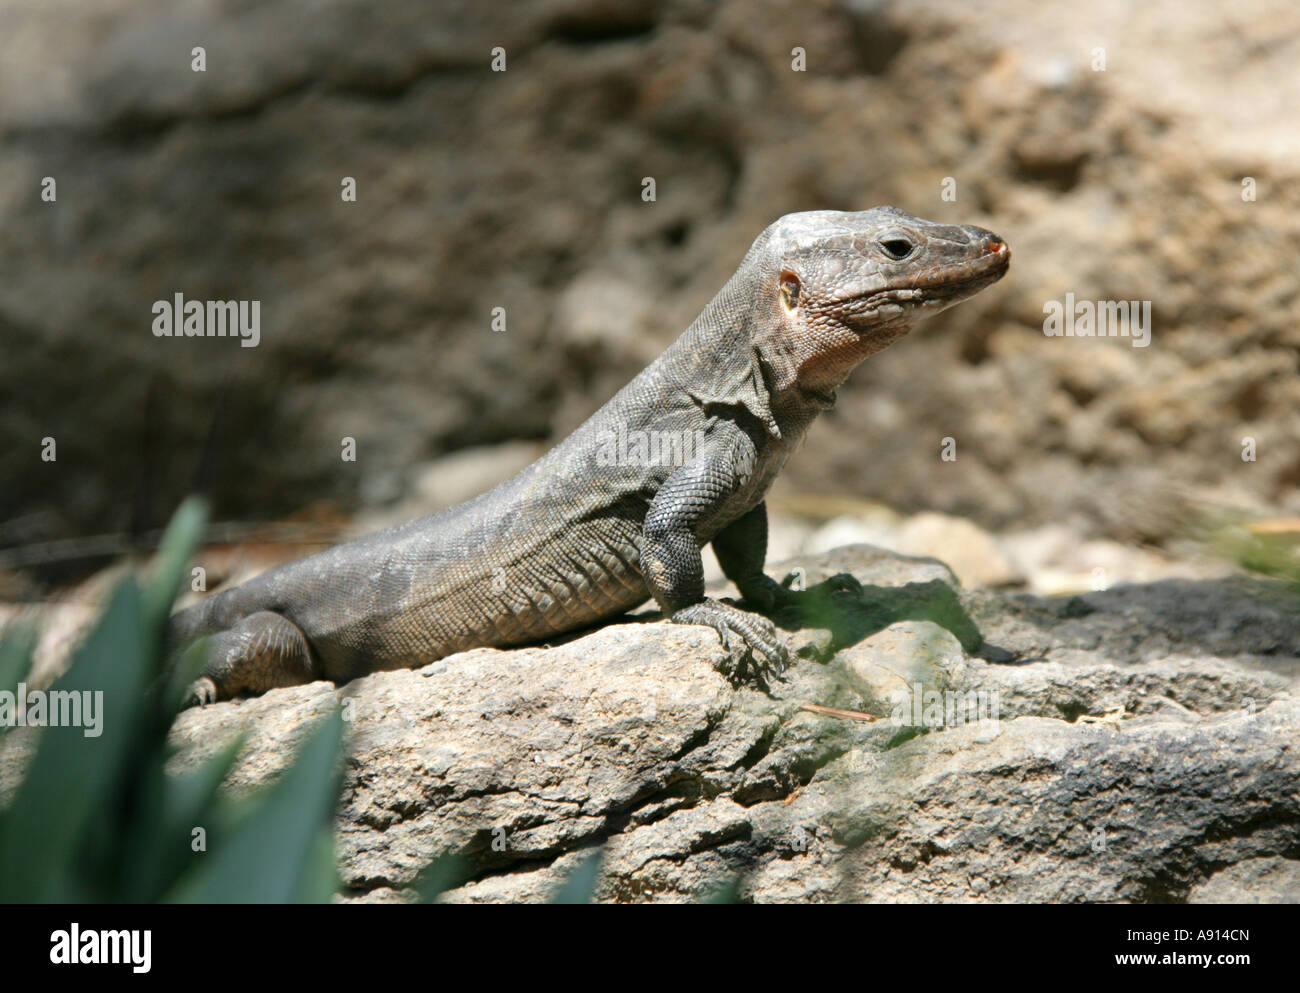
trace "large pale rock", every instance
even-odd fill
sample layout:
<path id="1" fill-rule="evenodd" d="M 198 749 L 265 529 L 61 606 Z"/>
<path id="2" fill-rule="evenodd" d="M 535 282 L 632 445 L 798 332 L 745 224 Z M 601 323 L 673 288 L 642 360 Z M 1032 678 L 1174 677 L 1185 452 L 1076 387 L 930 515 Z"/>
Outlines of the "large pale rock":
<path id="1" fill-rule="evenodd" d="M 899 530 L 897 550 L 905 554 L 941 558 L 952 568 L 960 582 L 966 587 L 993 587 L 1021 582 L 1022 577 L 992 535 L 969 520 L 935 513 L 922 513 L 908 519 Z"/>
<path id="2" fill-rule="evenodd" d="M 1188 903 L 1236 903 L 1293 904 L 1300 903 L 1300 860 L 1277 857 L 1267 857 L 1247 860 L 1225 868 L 1194 888 L 1189 896 Z"/>
<path id="3" fill-rule="evenodd" d="M 471 878 L 444 897 L 455 902 L 545 901 L 597 846 L 604 859 L 596 898 L 609 901 L 687 901 L 707 898 L 741 873 L 741 899 L 753 901 L 1152 901 L 1282 899 L 1294 894 L 1293 863 L 1278 858 L 1300 844 L 1300 706 L 1294 694 L 1300 665 L 1300 612 L 1283 586 L 1239 579 L 1208 581 L 1189 595 L 1156 583 L 1059 601 L 955 590 L 944 565 L 855 546 L 793 563 L 814 583 L 848 570 L 864 587 L 833 594 L 828 631 L 790 631 L 788 643 L 807 652 L 769 693 L 731 686 L 713 668 L 722 658 L 717 636 L 707 629 L 641 621 L 618 622 L 548 647 L 464 652 L 418 670 L 375 674 L 341 688 L 319 683 L 185 712 L 174 725 L 175 769 L 190 768 L 240 731 L 249 738 L 227 788 L 244 792 L 276 775 L 318 716 L 342 701 L 352 722 L 337 841 L 347 900 L 402 901 L 420 868 L 442 854 L 463 856 Z M 879 602 L 897 596 L 908 614 L 935 588 L 945 589 L 1015 661 L 997 665 L 961 648 L 961 640 L 930 620 L 896 619 Z M 996 708 L 968 721 L 892 709 L 891 687 L 910 680 L 949 694 L 976 694 Z M 804 703 L 875 714 L 876 721 L 845 719 L 802 710 Z"/>
<path id="4" fill-rule="evenodd" d="M 844 666 L 854 685 L 874 712 L 888 712 L 892 707 L 902 706 L 910 710 L 912 699 L 918 688 L 941 692 L 952 684 L 954 674 L 965 664 L 961 644 L 952 634 L 933 622 L 923 621 L 900 621 L 840 652 L 838 659 Z"/>

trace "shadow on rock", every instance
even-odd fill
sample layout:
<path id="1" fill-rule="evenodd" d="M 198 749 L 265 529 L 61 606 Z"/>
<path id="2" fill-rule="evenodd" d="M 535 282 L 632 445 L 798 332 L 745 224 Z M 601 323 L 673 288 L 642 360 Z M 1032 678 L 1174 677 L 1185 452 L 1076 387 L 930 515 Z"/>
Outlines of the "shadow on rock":
<path id="1" fill-rule="evenodd" d="M 816 646 L 813 651 L 823 662 L 843 648 L 857 643 L 899 621 L 929 621 L 949 631 L 959 642 L 965 652 L 992 662 L 1003 663 L 1022 660 L 1016 654 L 987 642 L 952 586 L 940 579 L 907 583 L 901 586 L 864 585 L 851 574 L 841 572 L 796 594 L 798 599 L 773 614 L 774 621 L 785 630 L 813 629 L 829 631 L 830 641 Z"/>

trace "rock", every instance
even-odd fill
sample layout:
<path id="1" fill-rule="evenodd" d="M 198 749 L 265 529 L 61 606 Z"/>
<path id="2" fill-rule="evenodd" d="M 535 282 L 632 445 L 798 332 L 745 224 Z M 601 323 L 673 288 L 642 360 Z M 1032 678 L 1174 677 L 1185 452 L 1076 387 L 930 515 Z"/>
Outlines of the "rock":
<path id="1" fill-rule="evenodd" d="M 1104 590 L 1114 586 L 1151 582 L 1162 579 L 1203 579 L 1225 577 L 1234 571 L 1228 562 L 1206 556 L 1200 549 L 1188 548 L 1189 554 L 1177 555 L 1110 540 L 1079 540 L 1080 528 L 1061 525 L 1045 525 L 1037 528 L 1000 535 L 999 544 L 1025 575 L 1025 584 L 1029 591 L 1048 596 L 1058 596 Z"/>
<path id="2" fill-rule="evenodd" d="M 896 550 L 905 554 L 942 558 L 953 570 L 964 587 L 989 587 L 1022 583 L 1023 577 L 1002 551 L 994 537 L 972 522 L 964 519 L 935 513 L 922 513 L 908 519 L 899 530 Z"/>
<path id="3" fill-rule="evenodd" d="M 354 890 L 407 883 L 429 856 L 451 851 L 471 852 L 487 865 L 546 859 L 602 837 L 610 822 L 669 788 L 701 787 L 705 775 L 722 775 L 762 739 L 764 722 L 731 720 L 728 684 L 711 666 L 722 657 L 716 634 L 704 628 L 635 624 L 609 627 L 557 648 L 465 652 L 419 670 L 369 676 L 343 689 L 355 708 L 350 740 L 352 770 L 344 796 L 340 845 L 345 884 Z M 237 777 L 240 783 L 264 780 L 281 767 L 299 733 L 337 694 L 328 684 L 319 683 L 181 715 L 175 739 L 187 752 L 183 765 L 211 753 L 236 725 L 252 735 Z M 505 853 L 491 849 L 496 831 L 508 842 Z"/>
<path id="4" fill-rule="evenodd" d="M 870 575 L 872 583 L 893 586 L 915 583 L 937 582 L 954 587 L 960 585 L 951 568 L 939 559 L 906 556 L 868 545 L 856 544 L 836 548 L 820 554 L 779 561 L 767 568 L 776 577 L 793 572 L 802 579 L 805 586 L 812 586 L 822 582 L 837 574 L 846 573 L 861 577 Z"/>
<path id="5" fill-rule="evenodd" d="M 897 528 L 877 521 L 865 520 L 858 516 L 841 515 L 822 524 L 806 538 L 800 550 L 804 554 L 821 554 L 848 545 L 875 545 L 887 548 Z"/>
<path id="6" fill-rule="evenodd" d="M 1188 898 L 1188 903 L 1235 904 L 1239 903 L 1262 904 L 1300 904 L 1300 861 L 1278 857 L 1265 857 L 1245 860 L 1214 874 L 1205 882 L 1194 887 Z"/>
<path id="7" fill-rule="evenodd" d="M 900 621 L 842 651 L 837 660 L 843 664 L 855 688 L 867 702 L 867 709 L 877 713 L 887 713 L 900 705 L 910 712 L 912 696 L 916 687 L 941 692 L 950 686 L 955 669 L 959 670 L 964 660 L 961 644 L 952 634 L 933 622 L 921 621 Z"/>
<path id="8" fill-rule="evenodd" d="M 652 621 L 617 623 L 543 647 L 463 652 L 414 671 L 379 673 L 338 688 L 322 682 L 185 712 L 174 725 L 175 771 L 191 768 L 241 730 L 249 738 L 227 788 L 240 793 L 276 775 L 314 720 L 342 699 L 352 716 L 337 848 L 348 902 L 405 900 L 418 869 L 440 854 L 466 857 L 472 878 L 443 897 L 450 902 L 545 902 L 597 845 L 604 852 L 596 899 L 614 902 L 678 902 L 704 899 L 740 873 L 742 901 L 1003 902 L 1180 901 L 1294 894 L 1294 863 L 1277 857 L 1300 845 L 1300 707 L 1295 692 L 1300 665 L 1300 611 L 1283 585 L 1233 578 L 1208 581 L 1191 593 L 1153 584 L 1060 601 L 955 589 L 944 565 L 858 547 L 794 561 L 813 585 L 849 570 L 863 586 L 834 593 L 827 617 L 835 648 L 824 662 L 802 657 L 769 693 L 731 686 L 713 668 L 723 654 L 713 631 Z M 1018 662 L 999 666 L 972 655 L 934 621 L 885 621 L 876 601 L 897 594 L 913 606 L 915 589 L 947 588 L 990 637 L 1017 650 Z M 929 689 L 995 705 L 993 713 L 889 710 L 894 682 L 919 679 Z M 877 714 L 874 721 L 840 719 L 799 709 L 806 703 Z M 811 633 L 790 631 L 792 645 Z"/>
<path id="9" fill-rule="evenodd" d="M 1120 731 L 1035 717 L 1007 720 L 992 741 L 980 742 L 978 726 L 960 727 L 916 738 L 882 754 L 856 748 L 825 767 L 783 812 L 790 821 L 818 825 L 819 857 L 804 865 L 808 882 L 766 862 L 752 884 L 756 898 L 795 900 L 829 889 L 825 877 L 837 869 L 836 898 L 880 902 L 984 902 L 1183 901 L 1190 888 L 1222 864 L 1293 846 L 1298 796 L 1284 784 L 1298 772 L 1294 755 L 1300 709 L 1290 700 L 1252 716 L 1236 714 L 1199 727 L 1163 724 Z M 981 895 L 970 885 L 973 878 L 984 878 L 989 889 Z"/>

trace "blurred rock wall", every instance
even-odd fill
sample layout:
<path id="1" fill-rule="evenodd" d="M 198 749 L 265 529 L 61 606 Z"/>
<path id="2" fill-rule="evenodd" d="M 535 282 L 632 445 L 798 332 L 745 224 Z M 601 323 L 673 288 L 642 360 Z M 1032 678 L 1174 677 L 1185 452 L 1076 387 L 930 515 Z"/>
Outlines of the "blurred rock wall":
<path id="1" fill-rule="evenodd" d="M 563 436 L 676 336 L 722 284 L 760 229 L 785 211 L 894 203 L 929 218 L 986 224 L 1015 251 L 1009 278 L 863 366 L 791 464 L 786 489 L 832 491 L 971 516 L 992 527 L 1074 517 L 1090 530 L 1159 537 L 1158 503 L 1177 485 L 1300 513 L 1300 339 L 1297 262 L 1300 257 L 1300 8 L 1290 3 L 953 2 L 667 3 L 559 0 L 372 4 L 366 0 L 0 0 L 0 518 L 4 543 L 158 525 L 189 486 L 210 485 L 220 518 L 273 518 L 322 500 L 349 507 L 395 500 L 428 458 L 467 445 Z M 1151 300 L 1152 344 L 1044 337 L 1043 305 L 1070 292 L 1080 299 Z M 261 343 L 154 337 L 151 304 L 179 292 L 189 299 L 261 300 Z M 958 461 L 939 461 L 942 438 L 956 438 Z M 42 438 L 57 439 L 57 462 L 41 462 Z M 342 438 L 356 438 L 357 462 L 340 460 Z M 357 202 L 340 199 L 342 178 L 356 178 Z M 57 201 L 40 199 L 45 176 L 57 180 Z M 1245 436 L 1256 438 L 1257 461 L 1240 459 Z M 191 71 L 193 47 L 205 48 L 206 72 Z M 656 179 L 656 202 L 641 200 L 643 177 Z M 506 308 L 506 332 L 491 330 L 494 307 Z M 806 51 L 806 72 L 792 71 L 793 48 Z M 1242 200 L 1243 177 L 1255 180 L 1256 200 Z M 507 71 L 490 71 L 499 46 Z"/>

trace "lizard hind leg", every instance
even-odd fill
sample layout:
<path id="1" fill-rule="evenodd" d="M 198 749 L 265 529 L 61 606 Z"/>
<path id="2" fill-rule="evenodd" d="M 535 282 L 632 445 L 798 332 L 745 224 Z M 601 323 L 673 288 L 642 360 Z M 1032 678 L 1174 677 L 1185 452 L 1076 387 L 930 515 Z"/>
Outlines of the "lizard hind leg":
<path id="1" fill-rule="evenodd" d="M 191 685 L 184 706 L 201 705 L 245 693 L 259 694 L 269 689 L 308 683 L 320 677 L 309 643 L 301 630 L 282 615 L 269 611 L 260 611 L 246 616 L 230 627 L 212 636 L 207 645 L 207 660 L 200 678 Z"/>

